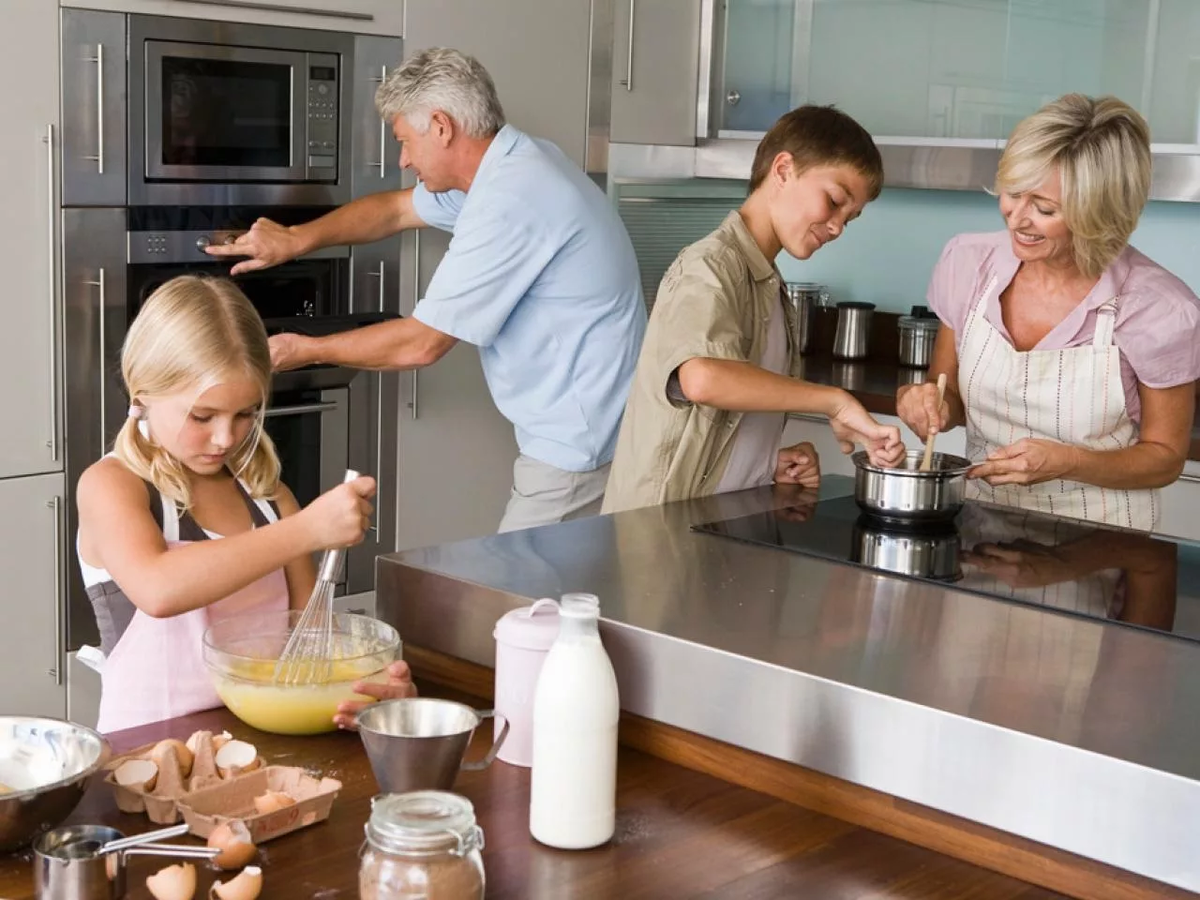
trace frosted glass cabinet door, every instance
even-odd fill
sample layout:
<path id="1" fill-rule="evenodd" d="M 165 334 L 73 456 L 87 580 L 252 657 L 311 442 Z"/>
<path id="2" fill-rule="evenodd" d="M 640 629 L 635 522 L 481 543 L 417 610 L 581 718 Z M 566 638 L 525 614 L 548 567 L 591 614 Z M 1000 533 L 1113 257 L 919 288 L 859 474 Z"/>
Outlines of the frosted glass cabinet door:
<path id="1" fill-rule="evenodd" d="M 1117 95 L 1149 116 L 1155 142 L 1195 144 L 1200 124 L 1200 2 L 1193 0 L 1026 0 L 727 0 L 718 31 L 717 127 L 723 131 L 762 132 L 783 112 L 804 102 L 833 103 L 857 119 L 876 137 L 963 139 L 988 142 L 1005 139 L 1016 123 L 1045 103 L 1068 92 Z"/>

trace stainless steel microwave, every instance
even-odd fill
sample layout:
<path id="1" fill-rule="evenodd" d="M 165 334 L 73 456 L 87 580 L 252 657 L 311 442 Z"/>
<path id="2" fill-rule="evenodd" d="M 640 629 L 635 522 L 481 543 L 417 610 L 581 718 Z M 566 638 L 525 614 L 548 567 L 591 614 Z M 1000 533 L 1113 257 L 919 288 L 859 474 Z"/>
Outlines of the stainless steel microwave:
<path id="1" fill-rule="evenodd" d="M 289 187 L 330 187 L 345 181 L 350 98 L 348 86 L 354 46 L 352 36 L 332 32 L 131 15 L 129 50 L 130 194 L 146 194 L 145 202 L 219 202 L 232 193 L 245 197 L 245 186 L 262 185 L 271 195 Z M 330 195 L 324 191 L 311 199 L 320 203 Z M 258 202 L 278 202 L 278 196 L 263 196 Z"/>

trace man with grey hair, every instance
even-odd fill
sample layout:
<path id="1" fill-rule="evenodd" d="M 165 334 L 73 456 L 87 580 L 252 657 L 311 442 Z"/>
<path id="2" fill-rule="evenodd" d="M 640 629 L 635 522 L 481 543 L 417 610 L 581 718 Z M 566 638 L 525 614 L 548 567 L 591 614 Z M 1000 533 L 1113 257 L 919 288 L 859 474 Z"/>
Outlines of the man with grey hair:
<path id="1" fill-rule="evenodd" d="M 455 50 L 437 48 L 420 53 L 395 70 L 377 92 L 376 106 L 402 146 L 400 164 L 419 176 L 416 188 L 362 197 L 309 223 L 289 228 L 261 219 L 232 245 L 208 247 L 210 255 L 249 257 L 233 266 L 233 274 L 275 265 L 326 246 L 372 242 L 407 228 L 436 227 L 453 232 L 449 248 L 411 316 L 323 338 L 286 334 L 271 339 L 272 358 L 279 371 L 319 362 L 375 370 L 413 369 L 433 364 L 460 340 L 477 345 L 488 386 L 499 411 L 514 424 L 520 455 L 514 466 L 514 487 L 499 530 L 506 532 L 598 512 L 646 322 L 636 258 L 624 227 L 605 194 L 552 143 L 530 137 L 507 124 L 491 78 L 478 61 Z"/>

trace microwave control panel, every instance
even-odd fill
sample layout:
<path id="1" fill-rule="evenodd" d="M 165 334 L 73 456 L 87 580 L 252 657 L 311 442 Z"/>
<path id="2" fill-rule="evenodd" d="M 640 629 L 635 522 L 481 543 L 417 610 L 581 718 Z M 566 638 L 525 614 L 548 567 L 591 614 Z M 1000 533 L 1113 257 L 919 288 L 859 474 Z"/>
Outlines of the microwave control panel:
<path id="1" fill-rule="evenodd" d="M 339 88 L 339 60 L 337 55 L 310 53 L 308 57 L 307 88 L 307 160 L 308 180 L 319 181 L 337 181 L 338 108 Z"/>

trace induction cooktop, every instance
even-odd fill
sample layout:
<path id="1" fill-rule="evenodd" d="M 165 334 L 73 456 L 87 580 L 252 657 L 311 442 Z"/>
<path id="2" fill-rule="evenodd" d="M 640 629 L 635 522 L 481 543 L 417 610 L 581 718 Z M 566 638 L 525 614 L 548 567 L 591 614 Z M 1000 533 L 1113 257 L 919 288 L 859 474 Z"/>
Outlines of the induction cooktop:
<path id="1" fill-rule="evenodd" d="M 922 525 L 872 518 L 861 511 L 852 497 L 840 497 L 693 526 L 695 531 L 870 569 L 902 578 L 941 583 L 958 590 L 1089 618 L 1104 619 L 1200 642 L 1200 545 L 1004 507 L 968 502 L 954 520 L 940 524 Z"/>

